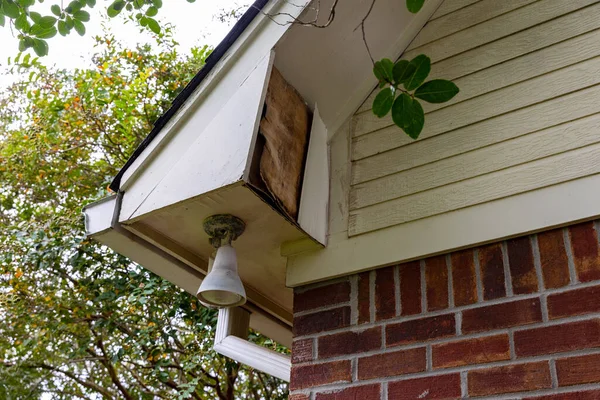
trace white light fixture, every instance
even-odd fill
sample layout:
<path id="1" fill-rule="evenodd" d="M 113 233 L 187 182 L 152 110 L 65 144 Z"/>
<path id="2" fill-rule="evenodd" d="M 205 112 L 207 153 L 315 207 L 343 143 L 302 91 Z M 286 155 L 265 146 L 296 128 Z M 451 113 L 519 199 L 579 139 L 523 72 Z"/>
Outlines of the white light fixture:
<path id="1" fill-rule="evenodd" d="M 240 218 L 227 214 L 219 214 L 206 218 L 203 223 L 204 230 L 209 235 L 211 243 L 217 250 L 215 259 L 212 268 L 201 284 L 196 296 L 204 305 L 220 308 L 226 308 L 240 306 L 246 302 L 246 293 L 242 282 L 238 274 L 236 250 L 231 246 L 231 242 L 238 238 L 245 230 L 245 224 Z"/>

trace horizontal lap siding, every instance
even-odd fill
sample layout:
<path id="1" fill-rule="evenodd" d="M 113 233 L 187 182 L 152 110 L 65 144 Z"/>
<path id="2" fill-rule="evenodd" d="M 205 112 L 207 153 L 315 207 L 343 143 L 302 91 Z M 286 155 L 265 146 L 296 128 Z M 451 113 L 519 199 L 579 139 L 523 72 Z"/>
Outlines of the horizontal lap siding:
<path id="1" fill-rule="evenodd" d="M 446 0 L 410 46 L 404 57 L 411 58 L 420 53 L 429 55 L 433 62 L 431 78 L 452 78 L 461 89 L 460 94 L 449 103 L 423 106 L 427 116 L 420 140 L 412 141 L 387 118 L 379 119 L 369 111 L 372 95 L 353 117 L 352 171 L 349 230 L 351 236 L 448 212 L 600 173 L 600 11 L 600 2 L 588 0 L 561 1 L 551 0 L 472 1 Z"/>

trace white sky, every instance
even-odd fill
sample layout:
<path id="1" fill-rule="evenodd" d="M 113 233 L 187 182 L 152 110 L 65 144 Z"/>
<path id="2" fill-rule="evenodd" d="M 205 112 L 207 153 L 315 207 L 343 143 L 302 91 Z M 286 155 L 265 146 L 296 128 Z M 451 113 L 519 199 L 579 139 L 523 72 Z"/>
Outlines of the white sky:
<path id="1" fill-rule="evenodd" d="M 156 18 L 164 22 L 169 22 L 175 25 L 175 39 L 180 43 L 182 52 L 186 52 L 193 46 L 206 44 L 215 47 L 231 28 L 231 24 L 223 24 L 213 17 L 222 9 L 229 10 L 241 5 L 250 3 L 250 0 L 198 0 L 194 3 L 189 3 L 185 0 L 167 0 L 160 11 Z M 152 41 L 149 34 L 140 34 L 138 27 L 121 16 L 111 19 L 105 18 L 106 8 L 112 1 L 99 1 L 94 9 L 90 10 L 91 19 L 86 25 L 86 35 L 82 38 L 74 31 L 66 37 L 58 35 L 48 41 L 50 50 L 49 55 L 41 59 L 46 66 L 55 65 L 61 68 L 79 68 L 89 66 L 94 43 L 93 36 L 101 34 L 103 20 L 108 25 L 116 38 L 124 43 L 132 46 L 137 43 Z M 8 57 L 14 57 L 18 52 L 18 40 L 8 27 L 0 27 L 0 83 L 0 87 L 8 85 L 13 78 L 1 73 L 6 70 Z M 58 0 L 48 0 L 32 9 L 48 10 L 52 4 L 57 4 Z M 46 11 L 43 15 L 51 14 Z"/>

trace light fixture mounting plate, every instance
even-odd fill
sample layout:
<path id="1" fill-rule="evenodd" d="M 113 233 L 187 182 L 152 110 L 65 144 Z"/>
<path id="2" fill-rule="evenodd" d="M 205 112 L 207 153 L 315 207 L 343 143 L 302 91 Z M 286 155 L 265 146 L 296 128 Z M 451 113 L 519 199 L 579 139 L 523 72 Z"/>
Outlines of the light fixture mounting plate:
<path id="1" fill-rule="evenodd" d="M 237 239 L 244 231 L 246 226 L 243 220 L 230 214 L 215 214 L 204 219 L 203 224 L 204 231 L 209 235 L 212 246 L 219 248 L 222 244 L 231 244 L 231 242 Z"/>

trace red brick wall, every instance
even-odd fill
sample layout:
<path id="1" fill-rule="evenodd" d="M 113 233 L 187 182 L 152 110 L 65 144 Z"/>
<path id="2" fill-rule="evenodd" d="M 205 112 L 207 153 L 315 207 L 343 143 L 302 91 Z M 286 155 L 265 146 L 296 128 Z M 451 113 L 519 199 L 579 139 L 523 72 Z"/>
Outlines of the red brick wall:
<path id="1" fill-rule="evenodd" d="M 589 222 L 569 227 L 377 270 L 297 289 L 295 294 L 294 341 L 292 356 L 291 400 L 459 399 L 466 398 L 562 400 L 567 399 L 600 399 L 600 255 L 597 229 L 598 223 Z"/>

